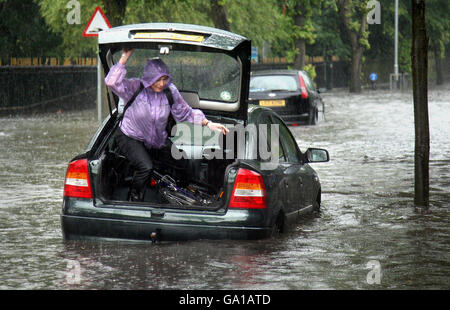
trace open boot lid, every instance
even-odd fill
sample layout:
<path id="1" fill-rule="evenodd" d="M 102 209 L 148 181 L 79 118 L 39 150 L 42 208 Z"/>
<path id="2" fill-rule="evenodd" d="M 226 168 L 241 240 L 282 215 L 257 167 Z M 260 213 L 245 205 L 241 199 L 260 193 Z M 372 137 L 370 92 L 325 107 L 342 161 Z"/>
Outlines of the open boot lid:
<path id="1" fill-rule="evenodd" d="M 250 71 L 251 41 L 245 37 L 229 32 L 209 27 L 193 25 L 172 23 L 148 23 L 116 27 L 100 32 L 98 38 L 100 60 L 106 75 L 110 69 L 119 59 L 123 48 L 134 48 L 135 52 L 127 64 L 128 73 L 129 77 L 138 77 L 142 72 L 146 59 L 154 57 L 159 57 L 168 65 L 173 81 L 185 99 L 192 107 L 201 109 L 206 115 L 229 118 L 240 121 L 247 122 L 247 117 Z M 113 95 L 111 114 L 114 107 L 118 110 L 120 97 Z"/>

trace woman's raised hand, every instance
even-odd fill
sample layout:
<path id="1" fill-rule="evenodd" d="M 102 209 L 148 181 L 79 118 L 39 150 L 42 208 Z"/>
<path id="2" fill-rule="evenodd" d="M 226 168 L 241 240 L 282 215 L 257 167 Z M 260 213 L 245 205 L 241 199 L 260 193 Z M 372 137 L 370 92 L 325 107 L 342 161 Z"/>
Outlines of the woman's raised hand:
<path id="1" fill-rule="evenodd" d="M 119 62 L 123 64 L 126 64 L 129 58 L 130 58 L 134 51 L 134 49 L 123 48 L 122 50 L 122 54 L 120 59 Z"/>

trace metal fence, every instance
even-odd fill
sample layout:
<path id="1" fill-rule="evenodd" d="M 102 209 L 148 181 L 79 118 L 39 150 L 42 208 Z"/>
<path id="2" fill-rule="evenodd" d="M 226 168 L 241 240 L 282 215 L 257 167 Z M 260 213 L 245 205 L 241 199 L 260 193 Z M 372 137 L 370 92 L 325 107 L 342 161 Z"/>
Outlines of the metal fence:
<path id="1" fill-rule="evenodd" d="M 0 115 L 10 115 L 28 113 L 49 112 L 92 108 L 96 108 L 97 70 L 97 66 L 0 66 Z"/>
<path id="2" fill-rule="evenodd" d="M 97 58 L 87 57 L 78 57 L 74 58 L 60 57 L 48 57 L 42 56 L 40 57 L 18 57 L 0 58 L 0 66 L 75 66 L 73 65 L 82 66 L 97 66 Z"/>

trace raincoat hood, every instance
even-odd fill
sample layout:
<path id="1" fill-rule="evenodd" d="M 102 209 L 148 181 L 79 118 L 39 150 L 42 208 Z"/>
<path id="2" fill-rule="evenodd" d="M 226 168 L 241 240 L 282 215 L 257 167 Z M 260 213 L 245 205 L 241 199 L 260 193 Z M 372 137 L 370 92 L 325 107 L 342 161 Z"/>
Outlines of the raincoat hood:
<path id="1" fill-rule="evenodd" d="M 163 76 L 167 76 L 169 79 L 167 84 L 165 85 L 169 85 L 172 81 L 172 77 L 170 75 L 167 65 L 159 58 L 154 58 L 152 59 L 148 59 L 143 72 L 142 81 L 145 88 L 146 88 L 154 84 L 157 80 Z"/>

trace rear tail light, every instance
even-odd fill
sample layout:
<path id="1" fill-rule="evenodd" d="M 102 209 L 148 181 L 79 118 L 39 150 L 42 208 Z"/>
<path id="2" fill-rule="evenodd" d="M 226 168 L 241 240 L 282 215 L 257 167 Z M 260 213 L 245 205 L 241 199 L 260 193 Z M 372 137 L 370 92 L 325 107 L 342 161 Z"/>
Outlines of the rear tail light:
<path id="1" fill-rule="evenodd" d="M 232 193 L 231 199 L 229 205 L 230 208 L 236 208 L 259 209 L 266 208 L 266 192 L 264 182 L 262 177 L 259 173 L 249 170 L 240 168 L 237 175 Z"/>
<path id="2" fill-rule="evenodd" d="M 80 159 L 82 160 L 77 160 L 70 163 L 66 174 L 64 192 L 64 196 L 66 197 L 89 198 L 93 198 L 91 186 L 89 177 L 88 168 L 88 163 L 87 159 Z"/>
<path id="3" fill-rule="evenodd" d="M 308 98 L 308 94 L 307 90 L 306 85 L 303 78 L 299 72 L 299 78 L 301 93 L 301 95 L 303 99 L 307 99 Z"/>

